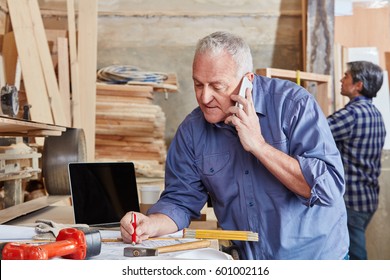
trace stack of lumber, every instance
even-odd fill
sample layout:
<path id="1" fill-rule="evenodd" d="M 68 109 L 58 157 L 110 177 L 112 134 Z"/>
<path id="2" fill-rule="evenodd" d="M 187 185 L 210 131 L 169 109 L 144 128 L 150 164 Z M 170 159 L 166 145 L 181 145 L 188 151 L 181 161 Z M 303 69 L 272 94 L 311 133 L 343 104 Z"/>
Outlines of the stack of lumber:
<path id="1" fill-rule="evenodd" d="M 152 104 L 153 93 L 153 86 L 124 85 L 97 83 L 96 112 L 95 157 L 96 161 L 131 161 L 135 163 L 137 174 L 147 177 L 163 177 L 164 164 L 166 156 L 166 146 L 164 138 L 165 130 L 165 115 L 160 106 Z"/>

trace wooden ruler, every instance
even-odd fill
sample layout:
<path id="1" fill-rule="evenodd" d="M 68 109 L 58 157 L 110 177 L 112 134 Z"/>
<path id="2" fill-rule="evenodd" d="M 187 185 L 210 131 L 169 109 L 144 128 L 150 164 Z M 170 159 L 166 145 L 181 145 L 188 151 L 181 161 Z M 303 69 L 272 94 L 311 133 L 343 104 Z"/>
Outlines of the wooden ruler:
<path id="1" fill-rule="evenodd" d="M 179 244 L 164 246 L 156 248 L 157 249 L 159 253 L 164 253 L 180 251 L 198 249 L 203 248 L 207 248 L 211 247 L 211 241 L 209 240 L 199 240 L 197 241 L 187 242 Z"/>

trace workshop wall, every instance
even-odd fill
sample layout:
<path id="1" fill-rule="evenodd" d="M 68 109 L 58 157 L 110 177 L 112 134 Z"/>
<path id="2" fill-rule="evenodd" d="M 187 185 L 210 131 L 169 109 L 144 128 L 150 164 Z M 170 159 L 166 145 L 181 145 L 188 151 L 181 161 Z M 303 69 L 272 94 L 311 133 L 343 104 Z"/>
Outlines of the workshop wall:
<path id="1" fill-rule="evenodd" d="M 192 61 L 195 45 L 198 39 L 217 30 L 226 30 L 242 35 L 248 42 L 252 48 L 255 68 L 273 67 L 278 68 L 299 69 L 301 61 L 301 52 L 300 35 L 301 25 L 300 0 L 293 0 L 251 1 L 247 0 L 235 1 L 209 1 L 199 0 L 185 1 L 185 6 L 181 0 L 163 1 L 116 0 L 118 1 L 99 1 L 100 12 L 106 14 L 99 17 L 98 66 L 102 67 L 112 64 L 129 64 L 138 66 L 145 70 L 169 72 L 173 72 L 177 74 L 179 86 L 179 93 L 169 95 L 167 100 L 165 94 L 156 94 L 155 103 L 161 106 L 166 115 L 166 140 L 168 144 L 172 138 L 179 124 L 189 112 L 197 106 L 193 90 L 192 77 Z"/>
<path id="2" fill-rule="evenodd" d="M 179 93 L 174 93 L 167 96 L 161 93 L 155 94 L 154 103 L 161 106 L 166 115 L 166 142 L 169 144 L 179 124 L 197 105 L 194 95 L 192 81 L 192 61 L 195 45 L 198 39 L 217 30 L 225 30 L 239 34 L 245 38 L 252 49 L 255 69 L 268 67 L 290 69 L 302 69 L 301 31 L 302 27 L 301 6 L 301 0 L 271 0 L 267 1 L 255 0 L 230 0 L 226 1 L 210 0 L 189 0 L 185 1 L 175 0 L 154 1 L 150 0 L 114 0 L 108 1 L 98 0 L 99 13 L 98 26 L 98 59 L 97 64 L 99 68 L 114 64 L 128 64 L 140 67 L 143 70 L 176 73 L 179 85 Z M 39 0 L 40 7 L 47 23 L 54 28 L 65 26 L 66 0 Z M 0 18 L 0 24 L 4 26 L 4 18 Z"/>
<path id="3" fill-rule="evenodd" d="M 179 85 L 179 92 L 170 94 L 167 99 L 163 93 L 155 93 L 154 103 L 161 106 L 166 116 L 166 142 L 169 144 L 178 126 L 185 116 L 197 106 L 192 85 L 192 61 L 195 44 L 199 38 L 218 30 L 226 30 L 242 35 L 247 41 L 252 49 L 255 69 L 268 67 L 295 70 L 302 69 L 302 0 L 196 0 L 98 0 L 99 6 L 98 31 L 98 51 L 97 64 L 99 68 L 114 64 L 129 64 L 137 66 L 146 71 L 154 71 L 176 73 Z M 388 235 L 388 203 L 390 199 L 388 190 L 389 166 L 388 153 L 385 153 L 381 181 L 384 190 L 381 194 L 380 208 L 369 228 L 368 237 L 369 256 L 373 259 L 389 258 Z M 66 28 L 66 0 L 39 0 L 40 6 L 46 23 L 54 28 Z M 2 31 L 5 24 L 5 13 L 0 13 L 0 27 Z M 0 0 L 1 7 L 5 7 L 5 0 Z"/>

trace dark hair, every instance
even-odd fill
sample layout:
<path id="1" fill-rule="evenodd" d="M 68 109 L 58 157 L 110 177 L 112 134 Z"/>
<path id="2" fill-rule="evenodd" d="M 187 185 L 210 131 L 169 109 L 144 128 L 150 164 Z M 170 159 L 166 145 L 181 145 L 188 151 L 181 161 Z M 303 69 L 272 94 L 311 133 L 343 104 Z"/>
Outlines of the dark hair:
<path id="1" fill-rule="evenodd" d="M 347 70 L 351 75 L 354 83 L 361 81 L 363 83 L 363 87 L 360 93 L 364 96 L 370 98 L 376 97 L 377 93 L 380 89 L 382 85 L 383 81 L 383 71 L 380 66 L 370 62 L 366 61 L 354 61 L 347 63 Z"/>

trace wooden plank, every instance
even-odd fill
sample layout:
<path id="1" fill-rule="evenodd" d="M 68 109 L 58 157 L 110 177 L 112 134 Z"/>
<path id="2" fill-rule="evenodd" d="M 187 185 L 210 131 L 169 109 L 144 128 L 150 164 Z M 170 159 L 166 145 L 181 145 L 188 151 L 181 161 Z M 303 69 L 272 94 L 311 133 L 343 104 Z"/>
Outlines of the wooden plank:
<path id="1" fill-rule="evenodd" d="M 305 71 L 306 71 L 307 65 L 307 54 L 306 49 L 307 51 L 307 9 L 308 1 L 306 0 L 301 0 L 302 21 L 302 67 L 303 65 L 302 70 Z"/>
<path id="2" fill-rule="evenodd" d="M 108 102 L 120 104 L 128 103 L 143 104 L 150 104 L 151 102 L 149 99 L 141 97 L 135 97 L 121 96 L 117 96 L 110 94 L 104 95 L 106 94 L 97 93 L 96 102 L 99 103 L 103 103 Z"/>
<path id="3" fill-rule="evenodd" d="M 57 55 L 58 53 L 58 38 L 67 38 L 68 36 L 68 34 L 67 30 L 55 29 L 47 29 L 47 26 L 45 26 L 46 30 L 45 28 L 46 37 L 48 42 L 51 47 L 50 48 L 52 56 L 52 57 Z"/>
<path id="4" fill-rule="evenodd" d="M 296 80 L 297 76 L 297 72 L 292 70 L 279 69 L 275 68 L 263 68 L 261 69 L 256 69 L 256 73 L 263 76 L 271 77 L 278 77 L 286 79 Z M 329 80 L 329 75 L 318 74 L 314 73 L 304 72 L 300 72 L 300 79 L 303 81 L 310 81 L 323 82 L 327 83 Z"/>
<path id="5" fill-rule="evenodd" d="M 84 130 L 86 138 L 87 154 L 87 161 L 93 161 L 95 157 L 95 123 L 96 101 L 96 80 L 97 58 L 97 0 L 84 0 L 79 2 L 79 17 L 78 50 L 79 72 L 79 79 L 83 82 L 79 84 L 80 95 L 81 117 L 81 126 Z"/>
<path id="6" fill-rule="evenodd" d="M 33 133 L 37 131 L 41 131 L 45 130 L 48 131 L 55 131 L 60 132 L 66 131 L 66 127 L 52 125 L 50 124 L 40 123 L 32 121 L 28 121 L 20 120 L 3 116 L 0 116 L 0 135 L 9 135 L 15 133 L 18 135 L 22 134 L 25 135 L 29 133 L 29 132 Z"/>
<path id="7" fill-rule="evenodd" d="M 71 71 L 71 90 L 72 102 L 71 106 L 72 114 L 72 127 L 81 128 L 82 124 L 81 117 L 80 97 L 79 80 L 79 65 L 77 51 L 76 32 L 75 13 L 74 0 L 67 0 L 67 10 L 68 26 L 69 48 L 70 65 Z"/>
<path id="8" fill-rule="evenodd" d="M 64 111 L 66 121 L 66 125 L 69 127 L 71 126 L 71 116 L 70 93 L 70 89 L 69 66 L 69 62 L 68 43 L 68 39 L 60 37 L 57 39 L 58 57 L 58 71 L 59 89 L 61 97 L 61 101 Z"/>
<path id="9" fill-rule="evenodd" d="M 335 60 L 334 65 L 335 65 L 334 86 L 334 103 L 333 101 L 334 107 L 334 111 L 338 110 L 342 108 L 349 102 L 349 98 L 340 94 L 341 86 L 340 80 L 341 80 L 344 75 L 346 63 L 346 49 L 339 44 L 340 43 L 335 43 L 334 52 L 335 56 Z"/>
<path id="10" fill-rule="evenodd" d="M 332 111 L 333 113 L 333 106 L 331 102 L 331 97 L 329 96 L 332 91 L 332 81 L 330 75 L 329 78 L 328 83 L 317 83 L 317 93 L 316 98 L 321 107 L 322 110 L 325 116 L 328 116 Z"/>
<path id="11" fill-rule="evenodd" d="M 3 49 L 2 51 L 4 64 L 4 68 L 5 82 L 10 85 L 14 85 L 15 83 L 15 78 L 16 68 L 18 57 L 17 49 L 15 39 L 14 32 L 9 32 L 4 35 L 3 40 Z"/>
<path id="12" fill-rule="evenodd" d="M 28 0 L 21 0 L 19 1 L 8 1 L 8 5 L 15 37 L 16 44 L 21 64 L 23 77 L 28 103 L 32 106 L 30 110 L 31 120 L 53 124 L 54 120 L 52 115 L 43 73 L 38 49 L 34 35 L 31 17 L 29 9 Z"/>
<path id="13" fill-rule="evenodd" d="M 386 52 L 384 53 L 385 61 L 385 70 L 387 71 L 388 75 L 388 79 L 390 82 L 390 52 Z"/>
<path id="14" fill-rule="evenodd" d="M 5 86 L 6 82 L 5 74 L 4 69 L 5 71 L 3 56 L 0 52 L 0 87 L 1 87 Z"/>
<path id="15" fill-rule="evenodd" d="M 99 102 L 98 104 L 97 102 L 97 109 L 98 107 L 100 112 L 106 111 L 110 111 L 110 113 L 114 113 L 117 112 L 129 114 L 133 113 L 140 114 L 144 113 L 145 114 L 152 114 L 154 115 L 159 112 L 163 112 L 159 106 L 151 104 L 143 104 L 125 103 L 121 103 L 121 104 L 113 102 L 103 103 Z M 131 110 L 134 112 L 129 112 L 129 110 Z"/>
<path id="16" fill-rule="evenodd" d="M 31 17 L 34 34 L 34 38 L 35 37 L 39 55 L 47 89 L 47 92 L 51 106 L 52 113 L 54 121 L 54 124 L 61 125 L 68 125 L 66 121 L 64 110 L 63 106 L 62 106 L 60 94 L 56 76 L 55 73 L 47 39 L 39 7 L 37 0 L 29 0 L 28 3 L 30 10 Z"/>
<path id="17" fill-rule="evenodd" d="M 156 141 L 156 140 L 152 135 L 141 137 L 131 136 L 125 137 L 127 136 L 117 135 L 97 135 L 96 138 L 96 143 L 101 144 L 99 143 L 111 142 L 115 142 L 119 143 L 124 142 L 139 142 L 144 143 L 142 142 L 148 143 Z M 162 141 L 164 141 L 163 138 Z"/>
<path id="18" fill-rule="evenodd" d="M 101 83 L 96 83 L 96 86 L 97 90 L 102 91 L 104 90 L 109 91 L 114 91 L 116 94 L 120 92 L 126 92 L 130 94 L 143 94 L 147 96 L 148 96 L 147 93 L 151 93 L 153 91 L 153 87 L 151 86 L 131 85 L 109 84 Z"/>
<path id="19" fill-rule="evenodd" d="M 122 139 L 121 142 L 114 138 L 110 138 L 111 135 L 107 135 L 106 138 L 102 135 L 97 135 L 96 138 L 96 145 L 105 146 L 103 145 L 112 146 L 125 146 L 129 145 L 142 146 L 146 144 L 159 144 L 155 146 L 165 145 L 165 141 L 161 139 L 162 140 L 157 140 L 153 138 L 149 137 L 126 137 L 127 139 L 126 140 Z"/>
<path id="20" fill-rule="evenodd" d="M 341 94 L 337 94 L 340 92 L 340 81 L 343 75 L 342 68 L 342 64 L 341 60 L 342 54 L 342 48 L 340 44 L 338 43 L 334 43 L 334 92 L 335 94 L 333 100 L 334 111 L 335 111 L 342 107 L 340 107 L 340 98 Z"/>
<path id="21" fill-rule="evenodd" d="M 33 212 L 46 207 L 57 202 L 62 200 L 66 198 L 68 196 L 45 196 L 17 205 L 1 210 L 0 211 L 0 224 L 3 224 L 17 218 Z"/>
<path id="22" fill-rule="evenodd" d="M 3 9 L 4 12 L 5 10 L 5 17 L 3 25 L 4 25 L 4 34 L 5 34 L 12 31 L 13 29 L 12 30 L 12 25 L 10 17 L 9 10 L 7 9 Z"/>

